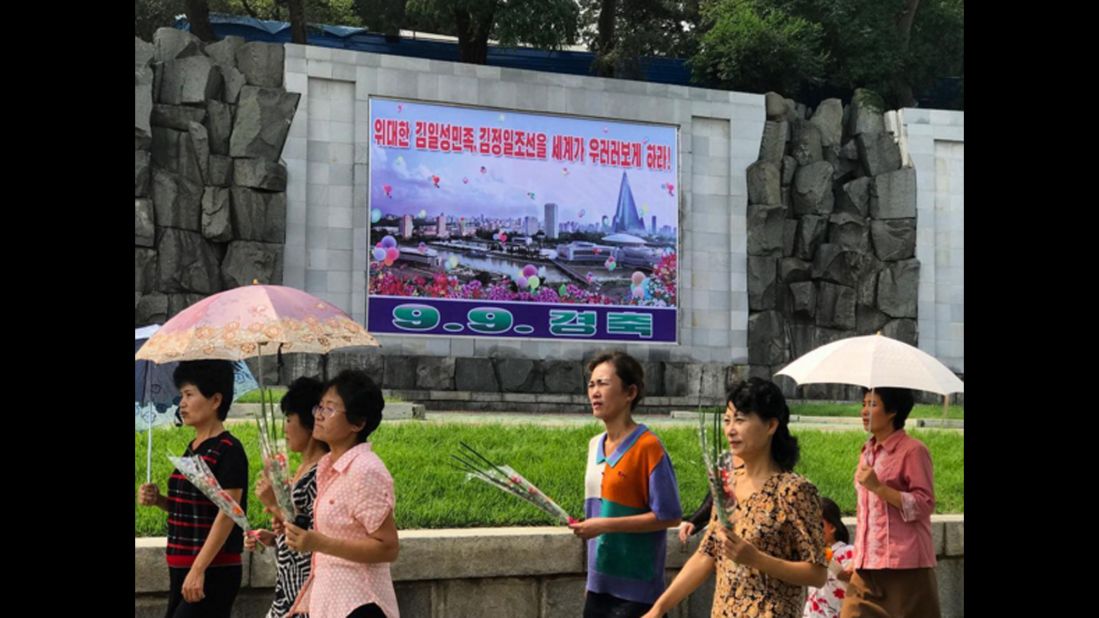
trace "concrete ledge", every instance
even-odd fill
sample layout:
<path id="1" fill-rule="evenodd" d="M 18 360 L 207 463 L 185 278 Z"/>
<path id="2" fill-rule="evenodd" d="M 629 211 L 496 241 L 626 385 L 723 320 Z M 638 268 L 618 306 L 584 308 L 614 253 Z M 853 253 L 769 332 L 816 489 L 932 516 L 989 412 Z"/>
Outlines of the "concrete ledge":
<path id="1" fill-rule="evenodd" d="M 466 528 L 462 529 L 404 530 L 399 532 L 401 547 L 399 560 L 392 567 L 393 581 L 582 574 L 586 571 L 585 545 L 563 526 L 538 527 Z M 167 592 L 168 587 L 167 568 L 165 564 L 166 537 L 135 537 L 135 593 Z M 964 557 L 964 514 L 932 515 L 932 528 L 937 557 Z M 244 554 L 245 577 L 242 587 L 270 587 L 274 585 L 274 552 L 270 550 L 262 555 Z M 667 568 L 679 568 L 696 548 L 701 536 L 696 534 L 685 548 L 672 528 L 668 533 Z M 855 517 L 846 517 L 842 519 L 854 537 Z"/>
<path id="2" fill-rule="evenodd" d="M 910 422 L 914 420 L 916 424 L 916 427 L 939 428 L 964 429 L 964 420 L 952 419 L 910 419 Z"/>
<path id="3" fill-rule="evenodd" d="M 404 420 L 409 419 L 424 420 L 426 417 L 426 410 L 424 405 L 416 403 L 402 402 L 386 403 L 383 413 L 384 420 Z"/>
<path id="4" fill-rule="evenodd" d="M 468 391 L 429 391 L 430 399 L 435 400 L 447 400 L 468 401 L 472 401 L 472 392 Z"/>
<path id="5" fill-rule="evenodd" d="M 530 575 L 583 573 L 585 569 L 585 544 L 564 527 L 523 527 L 420 530 L 401 531 L 399 537 L 401 542 L 400 557 L 393 566 L 392 573 L 395 581 L 435 579 L 501 577 Z"/>
<path id="6" fill-rule="evenodd" d="M 535 394 L 515 393 L 502 393 L 502 398 L 497 401 L 511 402 L 534 403 L 537 401 Z"/>
<path id="7" fill-rule="evenodd" d="M 167 537 L 141 537 L 135 539 L 135 593 L 167 592 L 169 588 L 169 577 L 165 554 Z M 253 555 L 246 551 L 242 556 L 242 588 L 252 587 L 251 576 Z M 270 547 L 265 553 L 274 565 L 274 550 Z"/>
<path id="8" fill-rule="evenodd" d="M 945 545 L 943 549 L 942 555 L 953 557 L 959 557 L 964 556 L 964 514 L 937 515 L 945 526 Z"/>
<path id="9" fill-rule="evenodd" d="M 586 545 L 563 526 L 480 528 L 400 531 L 401 553 L 391 569 L 402 615 L 431 618 L 517 616 L 543 618 L 578 615 L 582 612 L 586 565 Z M 944 616 L 961 616 L 964 599 L 964 514 L 933 515 L 932 526 L 938 562 L 936 571 Z M 135 615 L 142 618 L 163 615 L 168 585 L 164 537 L 135 538 Z M 260 618 L 269 605 L 274 584 L 274 551 L 260 556 L 245 554 L 243 584 L 233 611 L 233 618 Z M 670 583 L 687 559 L 696 551 L 702 535 L 694 535 L 686 546 L 679 542 L 674 528 L 667 532 L 666 581 Z M 713 577 L 669 614 L 672 618 L 703 618 L 709 616 L 713 595 Z M 855 518 L 848 517 L 843 520 L 854 536 Z"/>

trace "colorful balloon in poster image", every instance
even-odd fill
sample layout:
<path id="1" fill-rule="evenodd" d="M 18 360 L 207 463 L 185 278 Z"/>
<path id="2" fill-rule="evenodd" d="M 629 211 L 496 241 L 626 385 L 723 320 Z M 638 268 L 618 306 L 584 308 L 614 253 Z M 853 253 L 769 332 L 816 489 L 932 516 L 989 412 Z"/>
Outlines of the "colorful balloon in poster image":
<path id="1" fill-rule="evenodd" d="M 583 218 L 586 213 L 586 211 L 585 209 L 581 209 L 578 214 L 578 218 Z"/>
<path id="2" fill-rule="evenodd" d="M 378 223 L 382 217 L 382 213 L 380 209 L 376 208 L 371 210 L 371 223 Z"/>
<path id="3" fill-rule="evenodd" d="M 381 242 L 381 246 L 386 249 L 395 248 L 397 247 L 397 242 L 395 238 L 391 235 L 387 235 L 382 238 Z"/>
<path id="4" fill-rule="evenodd" d="M 375 261 L 381 262 L 385 260 L 386 256 L 386 249 L 379 247 L 375 247 L 372 251 L 372 255 Z"/>
<path id="5" fill-rule="evenodd" d="M 427 215 L 426 209 L 422 209 L 417 213 L 418 218 L 422 219 L 426 219 Z"/>
<path id="6" fill-rule="evenodd" d="M 538 271 L 537 267 L 531 264 L 526 264 L 522 270 L 522 275 L 529 278 L 530 277 L 537 275 Z"/>
<path id="7" fill-rule="evenodd" d="M 469 183 L 469 181 L 468 177 L 463 177 L 462 181 L 464 185 Z"/>
<path id="8" fill-rule="evenodd" d="M 418 249 L 421 254 L 426 254 L 428 248 L 425 242 L 420 242 L 418 246 Z"/>
<path id="9" fill-rule="evenodd" d="M 481 166 L 480 168 L 480 172 L 481 174 L 485 174 L 487 173 L 487 169 L 485 166 Z"/>
<path id="10" fill-rule="evenodd" d="M 440 177 L 434 174 L 431 178 L 435 188 L 440 188 Z"/>
<path id="11" fill-rule="evenodd" d="M 387 198 L 393 199 L 392 198 L 392 186 L 388 184 L 384 184 L 382 188 Z"/>
<path id="12" fill-rule="evenodd" d="M 630 286 L 632 299 L 642 299 L 645 295 L 645 288 L 644 284 L 646 280 L 646 276 L 641 271 L 634 271 L 631 276 L 631 284 Z"/>
<path id="13" fill-rule="evenodd" d="M 605 268 L 612 273 L 617 267 L 617 263 L 614 257 L 612 256 L 607 258 L 607 259 L 604 263 Z"/>

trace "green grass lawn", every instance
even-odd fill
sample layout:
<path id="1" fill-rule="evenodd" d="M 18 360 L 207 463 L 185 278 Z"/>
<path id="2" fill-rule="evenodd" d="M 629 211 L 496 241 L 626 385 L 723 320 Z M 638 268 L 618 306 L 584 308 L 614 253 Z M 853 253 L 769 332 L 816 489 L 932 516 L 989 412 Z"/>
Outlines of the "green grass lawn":
<path id="1" fill-rule="evenodd" d="M 806 401 L 790 405 L 791 414 L 807 416 L 842 417 L 860 417 L 861 402 L 839 403 Z M 910 414 L 908 418 L 927 419 L 943 419 L 943 410 L 941 405 L 916 404 Z M 964 406 L 952 404 L 948 406 L 947 419 L 964 420 Z"/>
<path id="2" fill-rule="evenodd" d="M 603 429 L 596 423 L 570 428 L 546 427 L 531 425 L 468 425 L 403 422 L 383 424 L 372 437 L 375 449 L 393 476 L 397 498 L 396 519 L 400 529 L 526 525 L 551 525 L 553 520 L 528 504 L 477 481 L 466 481 L 463 475 L 447 465 L 450 453 L 457 452 L 460 440 L 466 442 L 494 461 L 511 465 L 576 517 L 582 515 L 584 471 L 588 440 Z M 856 457 L 867 434 L 860 431 L 845 432 L 804 430 L 796 432 L 803 455 L 796 470 L 814 483 L 823 495 L 835 499 L 846 516 L 855 513 L 855 492 L 852 482 Z M 911 430 L 911 434 L 929 446 L 934 464 L 938 513 L 964 513 L 963 478 L 963 436 L 958 432 Z M 688 513 L 697 507 L 706 492 L 696 429 L 687 427 L 657 429 L 669 452 L 676 471 L 683 510 Z M 171 466 L 166 454 L 181 455 L 194 433 L 188 428 L 159 428 L 154 431 L 153 478 L 164 493 Z M 250 466 L 248 517 L 253 526 L 266 527 L 270 520 L 250 491 L 259 475 L 258 434 L 253 423 L 235 423 L 229 429 L 245 444 Z M 166 514 L 158 509 L 135 505 L 135 536 L 162 536 L 166 534 Z M 138 433 L 135 442 L 135 490 L 146 478 L 146 434 Z M 297 468 L 298 456 L 291 453 L 291 468 Z"/>

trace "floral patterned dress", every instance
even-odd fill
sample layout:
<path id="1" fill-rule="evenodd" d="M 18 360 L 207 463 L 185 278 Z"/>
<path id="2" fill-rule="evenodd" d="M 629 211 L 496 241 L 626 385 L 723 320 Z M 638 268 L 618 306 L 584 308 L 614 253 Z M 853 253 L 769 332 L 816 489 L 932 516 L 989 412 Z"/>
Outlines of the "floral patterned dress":
<path id="1" fill-rule="evenodd" d="M 805 561 L 825 566 L 823 528 L 819 493 L 815 486 L 803 477 L 791 472 L 780 472 L 771 477 L 745 501 L 738 503 L 727 512 L 735 533 L 767 555 L 790 561 Z M 749 567 L 736 563 L 719 553 L 719 543 L 713 532 L 720 526 L 715 509 L 698 551 L 715 560 L 717 577 L 711 618 L 800 618 L 803 607 L 803 587 L 788 583 Z M 743 468 L 734 471 L 734 481 L 743 477 Z"/>

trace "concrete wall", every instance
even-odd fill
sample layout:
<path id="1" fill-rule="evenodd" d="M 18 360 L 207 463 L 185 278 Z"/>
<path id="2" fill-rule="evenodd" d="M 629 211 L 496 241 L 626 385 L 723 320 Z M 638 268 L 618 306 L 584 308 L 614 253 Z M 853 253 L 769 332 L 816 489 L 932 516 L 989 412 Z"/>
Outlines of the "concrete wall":
<path id="1" fill-rule="evenodd" d="M 400 531 L 401 553 L 392 570 L 402 618 L 553 618 L 581 616 L 585 583 L 585 544 L 561 526 Z M 937 572 L 940 597 L 944 618 L 963 616 L 964 594 L 964 515 L 937 515 L 932 517 L 933 538 L 939 562 Z M 135 579 L 136 617 L 153 618 L 163 615 L 168 585 L 167 567 L 164 561 L 165 537 L 135 539 Z M 233 611 L 234 618 L 261 618 L 270 604 L 275 575 L 273 551 L 260 556 L 245 554 L 244 582 Z M 713 578 L 668 615 L 672 618 L 707 618 L 710 614 L 713 590 Z M 668 537 L 667 579 L 669 583 L 698 544 L 701 535 L 695 536 L 690 545 L 684 548 L 671 530 Z M 844 518 L 846 524 L 854 536 L 854 518 Z"/>
<path id="2" fill-rule="evenodd" d="M 902 127 L 902 151 L 917 169 L 917 240 L 916 255 L 922 265 L 918 297 L 919 347 L 940 360 L 954 371 L 964 374 L 964 112 L 937 110 L 903 109 L 898 112 L 898 120 Z"/>

